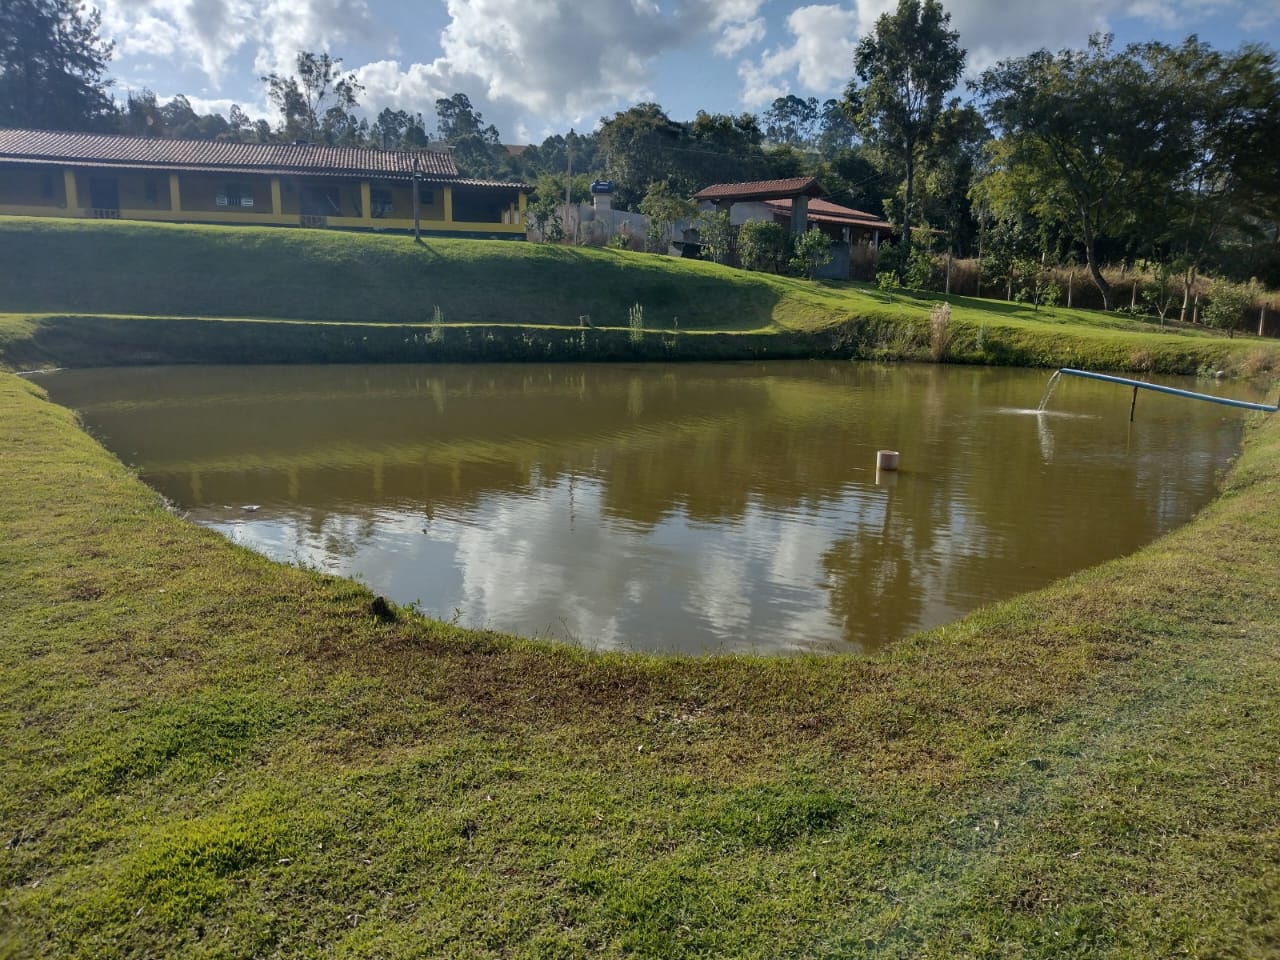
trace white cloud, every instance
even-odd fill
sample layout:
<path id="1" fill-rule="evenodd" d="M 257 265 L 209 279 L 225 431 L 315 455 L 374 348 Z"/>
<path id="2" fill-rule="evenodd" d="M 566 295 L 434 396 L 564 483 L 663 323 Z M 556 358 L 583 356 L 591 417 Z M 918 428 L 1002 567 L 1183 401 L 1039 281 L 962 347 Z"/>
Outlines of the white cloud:
<path id="1" fill-rule="evenodd" d="M 263 29 L 259 36 L 264 38 L 255 56 L 254 67 L 259 73 L 292 72 L 299 51 L 333 51 L 337 54 L 342 43 L 371 39 L 375 31 L 375 21 L 365 0 L 268 0 L 259 9 L 258 22 Z"/>
<path id="2" fill-rule="evenodd" d="M 203 72 L 215 83 L 219 81 L 229 58 L 259 33 L 254 29 L 257 19 L 253 5 L 245 0 L 104 0 L 102 7 L 104 33 L 117 40 L 120 55 L 174 58 L 194 57 Z"/>
<path id="3" fill-rule="evenodd" d="M 748 105 L 759 106 L 798 88 L 814 92 L 828 91 L 850 75 L 853 50 L 860 24 L 858 10 L 834 5 L 813 5 L 797 8 L 787 17 L 786 26 L 793 38 L 791 43 L 766 52 L 757 62 L 743 62 L 738 69 L 743 83 L 742 99 Z"/>
<path id="4" fill-rule="evenodd" d="M 1273 27 L 1280 22 L 1280 0 L 1269 0 L 1269 2 L 1260 2 L 1247 6 L 1240 21 L 1240 25 L 1246 32 L 1255 33 L 1263 29 Z"/>
<path id="5" fill-rule="evenodd" d="M 575 0 L 537 0 L 517 7 L 504 0 L 448 0 L 449 23 L 441 36 L 441 46 L 450 71 L 480 78 L 489 100 L 509 100 L 542 117 L 557 116 L 579 121 L 601 108 L 622 101 L 636 101 L 650 96 L 652 61 L 664 51 L 688 42 L 684 27 L 687 16 L 681 11 L 665 16 L 657 7 L 620 0 L 608 0 L 585 9 Z"/>
<path id="6" fill-rule="evenodd" d="M 996 0 L 959 0 L 948 5 L 953 28 L 959 31 L 961 46 L 967 49 L 967 71 L 973 75 L 1004 58 L 1023 56 L 1042 47 L 1052 50 L 1083 46 L 1091 33 L 1108 30 L 1109 16 L 1127 13 L 1131 6 L 1130 0 L 1078 0 L 1071 4 L 1042 0 L 1032 3 L 1006 4 Z"/>
<path id="7" fill-rule="evenodd" d="M 715 44 L 713 48 L 716 53 L 722 56 L 731 56 L 735 55 L 748 46 L 755 44 L 764 39 L 766 32 L 766 26 L 763 18 L 755 18 L 750 20 L 725 26 L 721 37 Z"/>
<path id="8" fill-rule="evenodd" d="M 414 63 L 405 70 L 397 60 L 383 60 L 357 67 L 354 72 L 365 90 L 361 98 L 366 104 L 405 110 L 412 112 L 422 111 L 430 120 L 435 99 L 452 95 L 447 73 L 434 64 Z"/>
<path id="9" fill-rule="evenodd" d="M 102 0 L 104 34 L 116 41 L 121 57 L 192 58 L 215 86 L 221 83 L 230 61 L 246 48 L 254 53 L 253 68 L 256 74 L 292 69 L 295 55 L 302 50 L 323 51 L 332 49 L 346 41 L 371 39 L 377 29 L 366 0 L 167 0 Z"/>
<path id="10" fill-rule="evenodd" d="M 326 51 L 346 58 L 344 68 L 357 71 L 367 90 L 361 100 L 375 112 L 385 105 L 431 114 L 436 98 L 462 91 L 504 134 L 592 126 L 601 115 L 646 99 L 679 98 L 682 110 L 730 111 L 741 105 L 757 108 L 788 92 L 826 96 L 837 94 L 852 74 L 852 48 L 897 0 L 827 0 L 794 7 L 753 0 L 605 0 L 584 7 L 579 0 L 449 0 L 420 9 L 401 8 L 389 0 L 102 0 L 104 34 L 116 41 L 119 73 L 158 89 L 180 88 L 213 101 L 261 99 L 260 74 L 291 70 L 298 50 Z M 974 73 L 1004 57 L 1083 44 L 1091 32 L 1116 28 L 1125 36 L 1141 35 L 1143 28 L 1191 32 L 1229 23 L 1257 35 L 1280 20 L 1280 0 L 1027 0 L 946 0 Z M 733 60 L 737 65 L 740 105 L 731 103 Z"/>
<path id="11" fill-rule="evenodd" d="M 1028 0 L 1012 4 L 1005 0 L 949 0 L 945 6 L 967 52 L 967 69 L 972 75 L 1004 58 L 1024 55 L 1039 48 L 1081 47 L 1092 33 L 1110 31 L 1117 23 L 1127 22 L 1140 31 L 1141 27 L 1190 32 L 1230 13 L 1244 24 L 1265 25 L 1280 20 L 1280 0 L 1269 0 L 1261 5 L 1232 0 L 1077 0 L 1069 5 L 1056 0 Z M 818 94 L 835 91 L 852 75 L 852 53 L 857 40 L 871 32 L 880 16 L 895 7 L 895 0 L 853 0 L 847 3 L 797 7 L 785 20 L 790 40 L 738 65 L 743 103 L 759 107 L 786 93 L 802 90 Z"/>

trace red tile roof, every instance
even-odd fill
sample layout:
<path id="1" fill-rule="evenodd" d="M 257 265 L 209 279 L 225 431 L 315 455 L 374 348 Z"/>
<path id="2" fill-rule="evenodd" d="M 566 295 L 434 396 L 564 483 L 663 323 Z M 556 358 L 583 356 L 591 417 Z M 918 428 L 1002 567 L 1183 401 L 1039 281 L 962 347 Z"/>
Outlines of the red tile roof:
<path id="1" fill-rule="evenodd" d="M 803 195 L 814 197 L 822 196 L 825 192 L 815 177 L 750 182 L 715 184 L 705 188 L 694 195 L 694 200 L 727 200 L 736 201 L 782 199 Z"/>
<path id="2" fill-rule="evenodd" d="M 174 140 L 115 135 L 0 128 L 0 161 L 59 164 L 77 166 L 148 167 L 157 169 L 247 173 L 375 177 L 383 179 L 410 179 L 416 170 L 427 179 L 492 186 L 500 185 L 489 181 L 461 181 L 451 154 L 431 151 L 385 151 L 359 147 L 337 147 L 315 144 L 242 143 L 225 141 Z"/>
<path id="3" fill-rule="evenodd" d="M 891 224 L 873 214 L 813 197 L 808 203 L 808 220 L 813 221 L 855 226 L 888 232 L 894 228 Z M 792 200 L 767 200 L 764 205 L 777 212 L 789 215 L 792 207 Z"/>

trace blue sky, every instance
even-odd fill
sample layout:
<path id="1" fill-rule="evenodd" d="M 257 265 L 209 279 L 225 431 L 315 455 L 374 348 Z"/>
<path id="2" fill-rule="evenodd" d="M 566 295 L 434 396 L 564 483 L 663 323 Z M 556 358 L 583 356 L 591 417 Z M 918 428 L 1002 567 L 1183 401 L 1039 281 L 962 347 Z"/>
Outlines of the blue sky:
<path id="1" fill-rule="evenodd" d="M 601 118 L 642 100 L 658 101 L 674 119 L 690 119 L 699 108 L 714 112 L 762 111 L 778 95 L 837 97 L 850 76 L 853 45 L 896 0 L 851 0 L 817 3 L 771 0 L 402 0 L 98 0 L 106 35 L 117 43 L 111 67 L 117 97 L 148 87 L 163 99 L 183 92 L 199 110 L 226 110 L 235 102 L 253 116 L 268 115 L 260 75 L 288 68 L 297 50 L 328 50 L 365 83 L 362 105 L 420 111 L 433 129 L 435 98 L 464 92 L 508 142 L 539 142 L 549 133 L 595 128 Z M 1040 48 L 1082 47 L 1092 31 L 1112 31 L 1120 42 L 1154 39 L 1177 42 L 1192 32 L 1222 49 L 1253 41 L 1280 48 L 1280 0 L 954 0 L 945 4 L 974 70 Z"/>

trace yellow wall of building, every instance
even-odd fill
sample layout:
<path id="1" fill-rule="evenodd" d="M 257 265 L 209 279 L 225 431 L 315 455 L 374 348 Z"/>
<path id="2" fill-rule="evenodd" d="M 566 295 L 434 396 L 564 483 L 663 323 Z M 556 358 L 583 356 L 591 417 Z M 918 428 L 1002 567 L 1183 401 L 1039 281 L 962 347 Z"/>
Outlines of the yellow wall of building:
<path id="1" fill-rule="evenodd" d="M 271 201 L 270 178 L 208 174 L 179 174 L 179 187 L 183 212 L 214 212 L 265 215 L 271 215 Z M 252 198 L 252 206 L 218 204 L 219 196 L 227 197 L 229 188 L 234 188 L 233 192 L 238 191 L 241 197 Z"/>
<path id="2" fill-rule="evenodd" d="M 122 219 L 243 224 L 306 225 L 361 229 L 412 231 L 414 225 L 412 185 L 399 181 L 339 181 L 335 179 L 186 173 L 174 175 L 164 172 L 26 166 L 0 166 L 0 215 L 86 217 L 115 215 Z M 523 235 L 526 195 L 513 193 L 509 199 L 489 197 L 479 206 L 465 188 L 423 183 L 420 187 L 420 219 L 422 229 L 488 235 Z M 92 183 L 98 179 L 115 181 L 119 208 L 94 210 Z M 450 198 L 467 210 L 493 209 L 495 221 L 450 221 Z M 238 190 L 239 197 L 252 197 L 252 206 L 232 202 Z M 324 220 L 304 219 L 304 207 L 325 212 L 310 214 Z M 72 206 L 67 206 L 68 190 L 77 196 Z M 336 198 L 338 209 L 335 213 L 328 197 Z M 173 210 L 174 196 L 181 207 Z M 219 205 L 219 194 L 228 200 Z"/>
<path id="3" fill-rule="evenodd" d="M 120 205 L 121 209 L 154 210 L 170 210 L 170 195 L 168 174 L 161 172 L 149 175 L 123 175 L 118 178 Z"/>
<path id="4" fill-rule="evenodd" d="M 55 208 L 64 207 L 66 203 L 65 182 L 60 170 L 16 167 L 0 169 L 0 204 L 30 206 L 40 208 Z"/>

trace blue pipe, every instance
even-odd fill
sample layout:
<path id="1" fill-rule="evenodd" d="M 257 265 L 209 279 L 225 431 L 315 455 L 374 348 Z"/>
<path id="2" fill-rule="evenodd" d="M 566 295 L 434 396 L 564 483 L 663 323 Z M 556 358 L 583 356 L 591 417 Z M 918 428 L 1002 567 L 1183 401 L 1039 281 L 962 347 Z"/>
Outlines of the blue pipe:
<path id="1" fill-rule="evenodd" d="M 1178 389 L 1131 379 L 1068 368 L 1061 368 L 1058 373 L 1121 384 L 1138 388 L 1142 388 L 1173 395 L 1212 402 L 1229 406 L 1265 412 L 1274 413 L 1280 410 L 1278 406 L 1236 400 Z"/>

